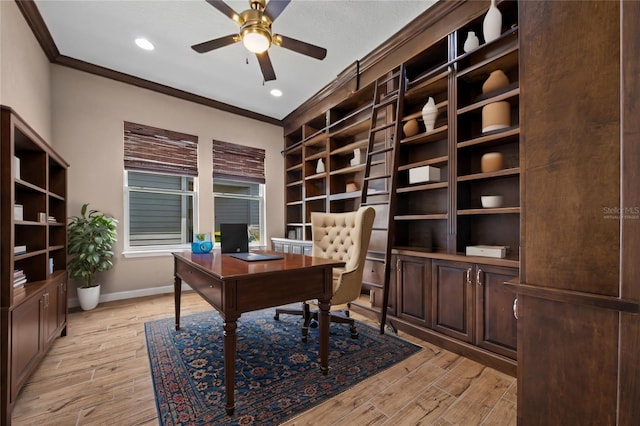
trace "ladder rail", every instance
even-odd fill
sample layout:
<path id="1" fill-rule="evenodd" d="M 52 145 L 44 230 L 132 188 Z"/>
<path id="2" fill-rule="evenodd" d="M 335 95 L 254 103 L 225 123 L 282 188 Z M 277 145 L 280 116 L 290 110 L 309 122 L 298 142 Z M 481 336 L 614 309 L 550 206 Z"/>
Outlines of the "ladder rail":
<path id="1" fill-rule="evenodd" d="M 369 133 L 367 154 L 360 205 L 387 206 L 387 233 L 386 244 L 383 254 L 384 271 L 382 283 L 383 300 L 380 310 L 380 333 L 384 335 L 389 298 L 391 271 L 391 255 L 394 239 L 395 194 L 397 185 L 397 179 L 401 134 L 401 122 L 403 114 L 404 94 L 406 88 L 405 67 L 401 64 L 390 76 L 386 75 L 376 81 Z M 374 155 L 387 155 L 388 163 L 384 175 L 371 176 L 371 171 Z M 385 191 L 369 194 L 369 182 L 384 179 L 388 180 Z M 380 142 L 376 142 L 376 134 L 383 131 L 390 132 L 390 136 L 385 136 L 385 147 L 379 148 Z M 381 92 L 381 87 L 397 82 L 394 90 L 385 93 L 384 100 Z M 378 125 L 378 114 L 386 108 L 385 123 Z M 376 197 L 387 196 L 386 201 L 376 201 L 368 203 L 369 196 Z M 390 120 L 388 109 L 395 106 Z M 378 228 L 382 231 L 386 228 Z"/>

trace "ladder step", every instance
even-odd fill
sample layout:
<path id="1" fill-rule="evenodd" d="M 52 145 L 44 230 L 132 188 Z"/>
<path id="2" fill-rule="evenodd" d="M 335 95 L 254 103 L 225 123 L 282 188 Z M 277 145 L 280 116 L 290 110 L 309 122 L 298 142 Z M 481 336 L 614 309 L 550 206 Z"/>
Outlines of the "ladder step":
<path id="1" fill-rule="evenodd" d="M 383 227 L 372 227 L 372 231 L 387 231 L 388 229 L 389 228 Z"/>
<path id="2" fill-rule="evenodd" d="M 394 146 L 389 146 L 387 147 L 382 148 L 375 150 L 373 150 L 366 155 L 372 156 L 376 156 L 375 155 L 381 154 L 392 151 L 394 150 Z"/>
<path id="3" fill-rule="evenodd" d="M 367 197 L 374 197 L 389 196 L 389 192 L 387 191 L 382 191 L 378 192 L 370 193 L 366 194 Z M 386 202 L 382 204 L 387 204 L 390 202 L 386 201 L 388 202 Z M 376 201 L 375 203 L 377 203 Z"/>
<path id="4" fill-rule="evenodd" d="M 393 103 L 398 99 L 398 95 L 397 91 L 394 91 L 382 98 L 380 102 L 374 106 L 374 109 L 379 109 L 383 107 L 385 107 Z"/>
<path id="5" fill-rule="evenodd" d="M 377 83 L 379 87 L 395 79 L 400 75 L 400 71 L 398 70 L 391 75 L 386 78 L 385 78 L 382 80 L 379 79 Z"/>
<path id="6" fill-rule="evenodd" d="M 390 123 L 387 123 L 376 127 L 372 129 L 371 128 L 371 133 L 378 132 L 384 130 L 385 130 L 396 125 L 395 121 Z"/>
<path id="7" fill-rule="evenodd" d="M 391 178 L 391 175 L 389 174 L 385 175 L 375 176 L 368 176 L 364 178 L 367 181 L 379 180 L 383 179 L 387 179 Z M 367 194 L 370 196 L 373 194 Z M 378 195 L 377 193 L 374 195 Z"/>
<path id="8" fill-rule="evenodd" d="M 374 206 L 383 205 L 387 205 L 389 204 L 388 201 L 379 201 L 377 202 L 369 202 L 361 203 L 361 206 Z"/>

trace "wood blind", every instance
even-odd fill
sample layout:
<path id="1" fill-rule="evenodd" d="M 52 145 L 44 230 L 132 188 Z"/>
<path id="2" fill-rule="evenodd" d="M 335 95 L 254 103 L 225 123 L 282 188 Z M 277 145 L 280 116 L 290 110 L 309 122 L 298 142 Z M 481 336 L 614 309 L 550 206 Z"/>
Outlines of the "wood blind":
<path id="1" fill-rule="evenodd" d="M 197 155 L 197 136 L 161 129 L 150 126 L 127 122 L 124 122 L 124 164 L 125 170 L 147 171 L 184 176 L 198 176 Z"/>
<path id="2" fill-rule="evenodd" d="M 261 183 L 265 183 L 264 163 L 265 157 L 265 150 L 227 142 L 213 140 L 213 178 L 220 178 L 233 179 Z"/>

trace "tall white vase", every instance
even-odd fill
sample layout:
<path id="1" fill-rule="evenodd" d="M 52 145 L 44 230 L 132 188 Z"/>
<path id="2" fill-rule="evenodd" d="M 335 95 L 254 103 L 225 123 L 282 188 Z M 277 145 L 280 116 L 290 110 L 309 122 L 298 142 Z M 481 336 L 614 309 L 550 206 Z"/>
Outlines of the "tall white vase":
<path id="1" fill-rule="evenodd" d="M 491 4 L 489 9 L 483 21 L 483 33 L 486 44 L 487 43 L 498 38 L 501 34 L 502 22 L 502 15 L 495 3 L 495 0 L 491 0 Z"/>
<path id="2" fill-rule="evenodd" d="M 429 97 L 427 102 L 424 106 L 422 110 L 422 115 L 426 131 L 428 132 L 433 130 L 435 123 L 438 111 L 433 98 Z"/>

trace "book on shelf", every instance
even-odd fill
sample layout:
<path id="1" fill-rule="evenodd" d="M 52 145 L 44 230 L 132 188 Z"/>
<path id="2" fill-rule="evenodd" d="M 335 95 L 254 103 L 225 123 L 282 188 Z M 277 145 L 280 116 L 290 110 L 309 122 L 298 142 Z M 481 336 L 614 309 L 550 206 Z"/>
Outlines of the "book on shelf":
<path id="1" fill-rule="evenodd" d="M 26 284 L 27 280 L 26 276 L 25 276 L 18 280 L 14 280 L 13 287 L 16 288 L 22 287 Z"/>
<path id="2" fill-rule="evenodd" d="M 15 288 L 13 289 L 23 287 L 25 283 L 26 285 L 27 279 L 26 275 L 23 270 L 19 269 L 14 269 L 13 274 L 13 286 Z"/>
<path id="3" fill-rule="evenodd" d="M 53 216 L 48 216 L 47 220 L 48 220 L 49 223 L 56 223 L 57 221 L 55 217 Z"/>
<path id="4" fill-rule="evenodd" d="M 17 245 L 19 246 L 14 246 L 14 255 L 17 255 L 26 253 L 27 251 L 26 245 Z"/>
<path id="5" fill-rule="evenodd" d="M 486 245 L 477 245 L 473 246 L 466 246 L 466 256 L 477 256 L 497 258 L 505 258 L 509 248 L 508 246 Z"/>

